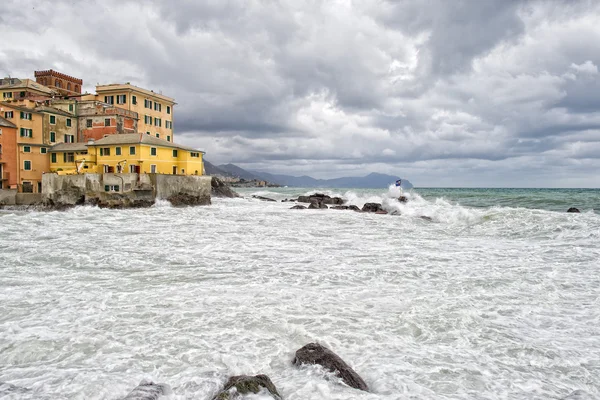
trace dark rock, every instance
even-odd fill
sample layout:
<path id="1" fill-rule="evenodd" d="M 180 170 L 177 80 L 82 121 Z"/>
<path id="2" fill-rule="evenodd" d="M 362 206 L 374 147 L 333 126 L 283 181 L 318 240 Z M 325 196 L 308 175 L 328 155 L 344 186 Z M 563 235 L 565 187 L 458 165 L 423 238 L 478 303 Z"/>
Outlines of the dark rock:
<path id="1" fill-rule="evenodd" d="M 431 217 L 427 216 L 420 216 L 421 219 L 428 221 L 430 221 L 430 222 L 434 220 Z"/>
<path id="2" fill-rule="evenodd" d="M 252 393 L 257 395 L 263 387 L 270 393 L 273 399 L 280 400 L 282 399 L 275 386 L 267 375 L 263 375 L 249 376 L 244 375 L 240 376 L 231 376 L 224 387 L 212 400 L 229 400 L 240 399 L 243 395 Z M 230 390 L 234 388 L 236 390 Z"/>
<path id="3" fill-rule="evenodd" d="M 358 206 L 354 205 L 350 205 L 349 207 L 348 205 L 348 209 L 356 212 L 361 212 L 361 210 Z"/>
<path id="4" fill-rule="evenodd" d="M 295 199 L 289 199 L 285 198 L 287 199 L 282 199 L 281 202 L 294 202 L 297 200 Z"/>
<path id="5" fill-rule="evenodd" d="M 400 202 L 405 203 L 409 200 L 408 199 L 406 196 L 402 195 L 398 198 L 399 203 Z"/>
<path id="6" fill-rule="evenodd" d="M 382 209 L 377 211 L 376 210 L 375 214 L 381 214 L 383 215 L 388 214 L 388 211 Z"/>
<path id="7" fill-rule="evenodd" d="M 171 196 L 167 199 L 174 207 L 191 206 L 195 206 L 210 205 L 211 201 L 210 196 L 201 196 L 193 195 L 185 193 L 178 193 Z"/>
<path id="8" fill-rule="evenodd" d="M 580 210 L 574 207 L 572 207 L 567 210 L 568 213 L 580 213 Z"/>
<path id="9" fill-rule="evenodd" d="M 296 354 L 292 364 L 319 364 L 329 371 L 337 374 L 348 386 L 365 391 L 368 391 L 368 386 L 360 376 L 338 356 L 330 350 L 319 344 L 315 343 L 310 343 L 296 351 Z"/>
<path id="10" fill-rule="evenodd" d="M 290 208 L 291 209 L 306 209 L 306 207 L 302 205 L 295 205 Z"/>
<path id="11" fill-rule="evenodd" d="M 381 205 L 380 203 L 365 203 L 362 209 L 362 211 L 367 212 L 376 212 L 382 210 Z"/>
<path id="12" fill-rule="evenodd" d="M 328 209 L 328 206 L 321 202 L 311 202 L 308 208 L 309 209 Z"/>
<path id="13" fill-rule="evenodd" d="M 332 206 L 331 209 L 340 210 L 348 210 L 349 208 L 349 206 L 339 205 L 335 205 L 337 206 Z"/>
<path id="14" fill-rule="evenodd" d="M 345 202 L 342 198 L 336 197 L 331 197 L 327 195 L 319 193 L 315 193 L 308 196 L 299 196 L 297 200 L 299 202 L 309 203 L 316 202 L 332 205 L 340 205 Z"/>
<path id="15" fill-rule="evenodd" d="M 258 199 L 263 201 L 276 202 L 276 200 L 269 198 L 261 196 L 253 195 L 252 194 L 252 198 Z"/>
<path id="16" fill-rule="evenodd" d="M 211 195 L 215 197 L 222 197 L 233 198 L 240 197 L 236 192 L 231 189 L 229 185 L 228 185 L 218 178 L 212 175 L 211 184 Z"/>
<path id="17" fill-rule="evenodd" d="M 156 400 L 160 398 L 160 396 L 167 395 L 171 393 L 171 389 L 168 385 L 160 384 L 156 384 L 152 382 L 144 380 L 126 396 L 123 400 Z"/>

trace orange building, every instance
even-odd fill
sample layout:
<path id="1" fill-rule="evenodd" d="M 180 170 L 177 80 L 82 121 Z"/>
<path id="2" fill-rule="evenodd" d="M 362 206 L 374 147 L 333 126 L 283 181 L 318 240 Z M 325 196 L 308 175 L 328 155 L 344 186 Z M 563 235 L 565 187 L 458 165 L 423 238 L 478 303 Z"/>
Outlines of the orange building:
<path id="1" fill-rule="evenodd" d="M 82 90 L 83 80 L 78 78 L 73 77 L 51 69 L 50 70 L 36 71 L 34 73 L 37 83 L 41 84 L 54 90 L 62 96 L 71 97 L 76 97 L 81 96 Z"/>
<path id="2" fill-rule="evenodd" d="M 124 108 L 118 107 L 105 103 L 97 101 L 81 101 L 76 103 L 78 120 L 78 142 L 86 142 L 91 139 L 96 140 L 102 139 L 105 135 L 116 134 L 137 133 L 138 127 L 138 115 L 135 111 L 130 111 Z"/>
<path id="3" fill-rule="evenodd" d="M 16 188 L 17 182 L 17 128 L 15 124 L 0 116 L 0 189 Z"/>

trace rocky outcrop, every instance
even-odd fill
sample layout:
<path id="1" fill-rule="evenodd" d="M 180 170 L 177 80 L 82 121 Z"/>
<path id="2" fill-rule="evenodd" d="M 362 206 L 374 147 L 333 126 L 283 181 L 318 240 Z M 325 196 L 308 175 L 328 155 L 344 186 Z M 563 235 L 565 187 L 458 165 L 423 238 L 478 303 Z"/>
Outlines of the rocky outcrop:
<path id="1" fill-rule="evenodd" d="M 358 206 L 354 205 L 350 205 L 349 207 L 348 205 L 348 210 L 351 210 L 357 212 L 361 212 L 361 210 Z"/>
<path id="2" fill-rule="evenodd" d="M 298 202 L 309 203 L 317 202 L 325 204 L 334 205 L 340 205 L 345 202 L 342 198 L 336 197 L 331 197 L 327 195 L 319 193 L 315 193 L 308 196 L 299 196 L 297 200 Z"/>
<path id="3" fill-rule="evenodd" d="M 168 385 L 160 384 L 156 384 L 152 382 L 148 381 L 143 381 L 135 388 L 125 397 L 121 400 L 158 400 L 161 396 L 170 394 L 171 390 Z"/>
<path id="4" fill-rule="evenodd" d="M 263 375 L 249 376 L 244 375 L 240 376 L 231 376 L 224 387 L 212 400 L 229 400 L 242 399 L 247 394 L 256 394 L 267 391 L 273 399 L 278 400 L 282 399 L 275 386 L 267 375 Z"/>
<path id="5" fill-rule="evenodd" d="M 331 209 L 338 210 L 348 210 L 349 208 L 349 206 L 342 205 L 338 205 L 336 206 L 332 206 Z"/>
<path id="6" fill-rule="evenodd" d="M 338 356 L 330 350 L 320 344 L 314 343 L 310 343 L 296 351 L 295 357 L 292 363 L 297 365 L 306 364 L 318 364 L 322 366 L 326 369 L 338 375 L 348 386 L 368 392 L 368 386 L 360 376 Z"/>
<path id="7" fill-rule="evenodd" d="M 572 207 L 567 210 L 568 213 L 580 213 L 580 210 L 574 207 Z"/>
<path id="8" fill-rule="evenodd" d="M 231 189 L 229 185 L 228 185 L 218 178 L 212 175 L 211 184 L 211 195 L 215 197 L 222 197 L 233 198 L 240 197 L 236 192 Z"/>
<path id="9" fill-rule="evenodd" d="M 152 206 L 155 202 L 146 198 L 139 198 L 131 197 L 125 194 L 115 193 L 100 193 L 99 195 L 86 197 L 85 204 L 100 207 L 98 208 L 118 209 L 141 208 L 147 208 Z"/>
<path id="10" fill-rule="evenodd" d="M 328 209 L 328 206 L 325 204 L 321 202 L 318 202 L 314 201 L 316 202 L 311 202 L 308 208 L 309 209 Z"/>
<path id="11" fill-rule="evenodd" d="M 382 211 L 382 208 L 380 203 L 365 203 L 362 209 L 363 212 L 375 212 Z"/>
<path id="12" fill-rule="evenodd" d="M 276 202 L 276 200 L 274 199 L 269 198 L 261 196 L 256 195 L 252 195 L 252 199 L 253 198 L 264 201 L 272 202 Z"/>
<path id="13" fill-rule="evenodd" d="M 305 209 L 308 207 L 301 205 L 295 205 L 290 208 L 291 209 Z"/>
<path id="14" fill-rule="evenodd" d="M 209 205 L 211 204 L 211 200 L 210 196 L 201 196 L 184 193 L 178 193 L 171 196 L 167 199 L 174 207 L 193 206 L 198 206 Z"/>

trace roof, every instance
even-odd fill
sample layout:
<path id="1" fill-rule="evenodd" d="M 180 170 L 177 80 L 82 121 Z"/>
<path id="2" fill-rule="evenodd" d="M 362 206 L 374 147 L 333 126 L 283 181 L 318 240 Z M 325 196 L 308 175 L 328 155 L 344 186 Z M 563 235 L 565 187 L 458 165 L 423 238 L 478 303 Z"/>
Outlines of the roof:
<path id="1" fill-rule="evenodd" d="M 4 118 L 0 117 L 0 126 L 4 127 L 15 128 L 16 128 L 16 125 L 9 121 Z"/>
<path id="2" fill-rule="evenodd" d="M 168 147 L 178 149 L 194 152 L 200 152 L 204 153 L 203 151 L 171 142 L 142 133 L 135 133 L 131 134 L 115 134 L 109 135 L 101 139 L 95 141 L 91 146 L 117 145 L 124 144 L 144 144 L 152 146 Z"/>
<path id="3" fill-rule="evenodd" d="M 56 152 L 77 151 L 87 151 L 87 147 L 86 143 L 58 143 L 50 148 L 48 152 Z"/>
<path id="4" fill-rule="evenodd" d="M 169 97 L 155 92 L 151 90 L 144 89 L 128 83 L 124 84 L 118 84 L 96 85 L 96 93 L 104 92 L 119 91 L 129 91 L 142 93 L 148 96 L 152 96 L 171 103 L 176 104 L 174 98 Z"/>
<path id="5" fill-rule="evenodd" d="M 0 90 L 13 89 L 27 89 L 36 90 L 40 92 L 44 93 L 51 96 L 54 92 L 53 90 L 30 79 L 15 79 L 15 84 L 6 84 L 0 85 Z"/>

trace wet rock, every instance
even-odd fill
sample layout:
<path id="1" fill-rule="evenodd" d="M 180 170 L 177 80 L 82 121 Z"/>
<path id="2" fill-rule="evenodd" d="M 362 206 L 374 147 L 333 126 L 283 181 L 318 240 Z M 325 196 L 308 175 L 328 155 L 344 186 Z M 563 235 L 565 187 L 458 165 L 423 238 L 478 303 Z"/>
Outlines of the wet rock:
<path id="1" fill-rule="evenodd" d="M 308 196 L 299 196 L 297 200 L 299 202 L 310 203 L 315 202 L 319 202 L 324 204 L 335 205 L 340 205 L 345 202 L 342 198 L 336 197 L 331 197 L 327 195 L 319 193 L 315 193 Z"/>
<path id="2" fill-rule="evenodd" d="M 310 343 L 297 350 L 293 363 L 297 365 L 306 364 L 319 364 L 331 372 L 335 373 L 349 386 L 364 391 L 368 391 L 368 386 L 360 376 L 338 356 L 330 350 L 320 344 L 314 343 Z"/>
<path id="3" fill-rule="evenodd" d="M 261 196 L 256 195 L 252 195 L 252 198 L 258 199 L 263 201 L 276 202 L 276 200 L 269 198 Z"/>
<path id="4" fill-rule="evenodd" d="M 328 206 L 325 204 L 321 202 L 311 202 L 308 208 L 309 209 L 328 209 Z"/>
<path id="5" fill-rule="evenodd" d="M 422 219 L 427 221 L 431 221 L 430 222 L 434 220 L 431 217 L 427 216 L 423 216 L 425 215 L 419 217 Z"/>
<path id="6" fill-rule="evenodd" d="M 580 210 L 574 207 L 572 207 L 567 210 L 568 213 L 580 213 Z"/>
<path id="7" fill-rule="evenodd" d="M 356 212 L 361 212 L 361 210 L 358 206 L 354 205 L 350 205 L 349 207 L 348 205 L 348 209 Z"/>
<path id="8" fill-rule="evenodd" d="M 211 195 L 215 197 L 222 197 L 233 198 L 240 197 L 236 192 L 231 189 L 229 185 L 228 185 L 218 178 L 212 175 L 211 184 Z"/>
<path id="9" fill-rule="evenodd" d="M 211 200 L 209 196 L 200 196 L 183 193 L 178 193 L 171 196 L 167 199 L 174 207 L 193 206 L 211 205 Z"/>
<path id="10" fill-rule="evenodd" d="M 122 196 L 118 194 L 114 194 L 110 196 L 104 195 L 101 197 L 91 196 L 86 198 L 85 204 L 93 206 L 96 206 L 100 208 L 117 209 L 142 208 L 146 208 L 150 207 L 154 204 L 154 200 L 138 199 L 130 198 L 126 196 Z"/>
<path id="11" fill-rule="evenodd" d="M 171 390 L 168 385 L 160 384 L 156 384 L 150 381 L 143 380 L 139 385 L 135 388 L 125 397 L 121 400 L 158 400 L 162 396 L 171 394 Z"/>
<path id="12" fill-rule="evenodd" d="M 282 399 L 275 386 L 267 375 L 263 375 L 249 376 L 244 375 L 240 376 L 231 376 L 222 390 L 212 400 L 229 400 L 242 399 L 247 394 L 256 394 L 267 391 L 273 399 L 280 400 Z"/>
<path id="13" fill-rule="evenodd" d="M 296 205 L 294 206 L 293 206 L 289 209 L 305 209 L 308 208 L 302 205 Z"/>
<path id="14" fill-rule="evenodd" d="M 400 197 L 399 195 L 398 201 L 402 203 L 406 203 L 408 200 L 408 198 L 406 196 L 402 195 Z"/>
<path id="15" fill-rule="evenodd" d="M 381 205 L 380 203 L 365 203 L 362 209 L 362 211 L 367 212 L 376 212 L 382 210 Z"/>
<path id="16" fill-rule="evenodd" d="M 349 206 L 341 205 L 335 205 L 337 206 L 332 206 L 331 209 L 338 210 L 348 210 L 349 208 Z"/>

